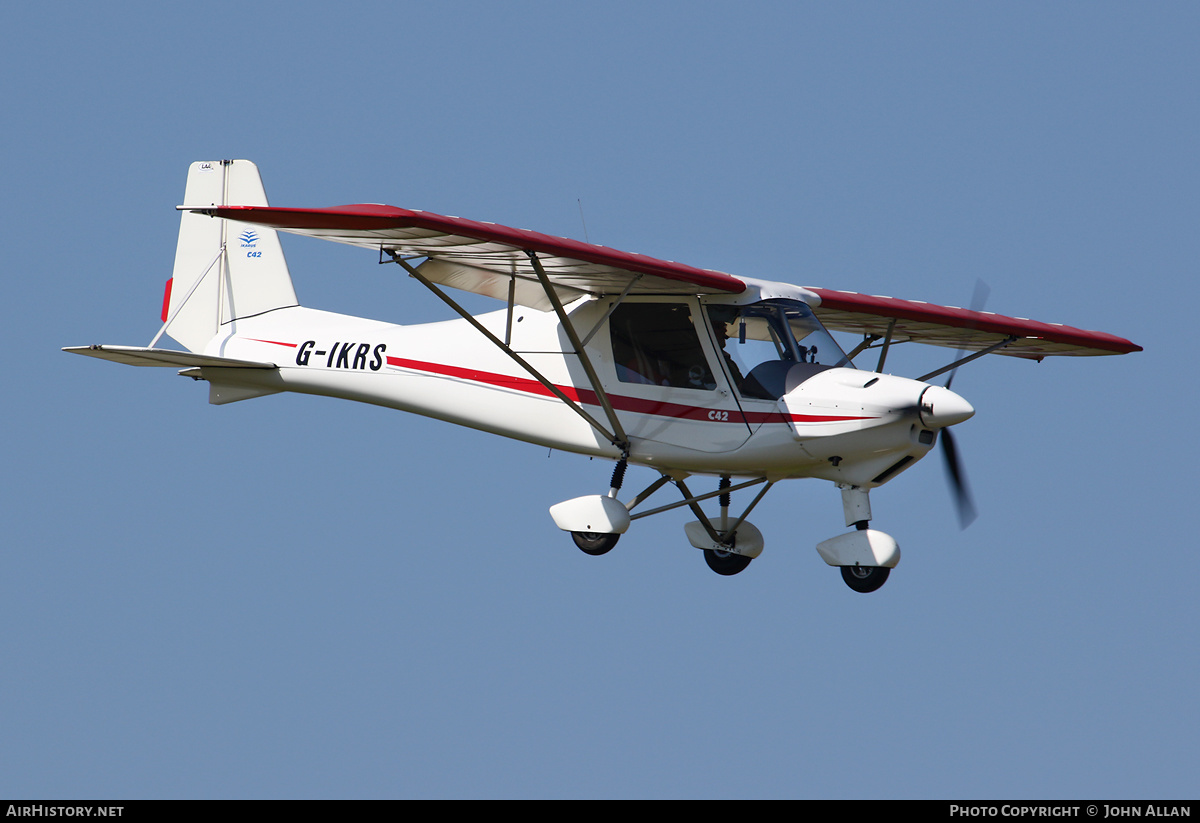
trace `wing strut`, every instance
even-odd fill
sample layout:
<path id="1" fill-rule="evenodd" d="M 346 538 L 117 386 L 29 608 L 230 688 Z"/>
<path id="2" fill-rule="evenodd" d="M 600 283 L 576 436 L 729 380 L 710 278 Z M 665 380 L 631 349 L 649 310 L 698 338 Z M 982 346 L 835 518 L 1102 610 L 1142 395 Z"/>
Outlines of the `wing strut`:
<path id="1" fill-rule="evenodd" d="M 865 350 L 873 347 L 872 344 L 876 341 L 880 339 L 880 335 L 865 333 L 862 342 L 847 354 L 847 359 L 853 361 L 856 356 Z"/>
<path id="2" fill-rule="evenodd" d="M 847 355 L 847 359 L 851 361 L 859 354 L 868 349 L 877 348 L 881 349 L 879 360 L 874 372 L 882 373 L 887 354 L 892 341 L 892 337 L 896 324 L 896 318 L 892 318 L 889 322 L 884 335 L 865 333 L 862 341 Z M 882 338 L 883 343 L 878 346 L 873 345 Z"/>
<path id="3" fill-rule="evenodd" d="M 1015 335 L 1011 335 L 1004 340 L 991 346 L 981 350 L 969 356 L 958 359 L 947 365 L 934 371 L 917 378 L 918 381 L 925 382 L 943 373 L 988 354 L 992 353 L 1010 345 L 1019 338 Z"/>
<path id="4" fill-rule="evenodd" d="M 624 431 L 607 395 L 574 328 L 573 324 L 568 317 L 556 292 L 552 287 L 541 263 L 535 251 L 525 250 L 527 255 L 547 296 L 550 301 L 593 388 L 618 439 L 612 441 L 624 454 L 628 454 L 628 438 Z"/>
<path id="5" fill-rule="evenodd" d="M 892 318 L 889 322 L 881 349 L 879 359 L 875 371 L 877 373 L 883 373 L 883 369 L 892 339 L 896 323 L 896 318 Z"/>
<path id="6" fill-rule="evenodd" d="M 508 342 L 500 340 L 436 285 L 421 274 L 396 251 L 389 251 L 391 258 L 414 278 L 461 316 L 569 408 L 579 415 L 594 429 L 623 453 L 628 454 L 628 440 L 588 360 L 581 349 L 577 349 L 589 379 L 606 412 L 613 423 L 616 434 L 611 432 L 510 347 Z M 554 305 L 573 345 L 578 347 L 578 339 L 557 298 L 541 270 L 540 264 L 536 263 L 542 284 Z"/>
<path id="7" fill-rule="evenodd" d="M 584 347 L 622 303 L 625 298 L 637 283 L 641 279 L 643 275 L 639 274 L 635 274 L 617 298 L 604 314 L 595 324 L 581 342 Z"/>

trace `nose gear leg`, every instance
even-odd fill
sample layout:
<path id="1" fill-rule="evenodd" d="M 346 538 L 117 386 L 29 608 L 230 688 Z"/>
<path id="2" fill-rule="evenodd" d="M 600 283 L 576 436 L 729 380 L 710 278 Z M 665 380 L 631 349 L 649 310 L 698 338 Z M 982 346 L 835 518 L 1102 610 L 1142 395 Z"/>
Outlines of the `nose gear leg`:
<path id="1" fill-rule="evenodd" d="M 885 583 L 893 567 L 900 561 L 899 544 L 888 534 L 868 528 L 871 515 L 868 489 L 852 485 L 840 484 L 846 526 L 854 526 L 855 531 L 842 534 L 818 544 L 817 551 L 827 564 L 839 567 L 844 581 L 852 590 L 862 593 L 874 592 Z"/>

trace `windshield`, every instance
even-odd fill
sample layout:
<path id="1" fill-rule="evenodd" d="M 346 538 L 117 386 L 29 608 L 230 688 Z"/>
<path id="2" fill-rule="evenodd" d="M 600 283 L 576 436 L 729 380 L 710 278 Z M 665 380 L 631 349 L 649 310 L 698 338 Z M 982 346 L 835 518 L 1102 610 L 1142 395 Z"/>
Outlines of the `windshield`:
<path id="1" fill-rule="evenodd" d="M 709 305 L 708 314 L 732 380 L 743 396 L 777 399 L 795 385 L 819 371 L 835 367 L 854 368 L 852 363 L 805 303 L 797 301 L 778 299 L 743 306 Z"/>

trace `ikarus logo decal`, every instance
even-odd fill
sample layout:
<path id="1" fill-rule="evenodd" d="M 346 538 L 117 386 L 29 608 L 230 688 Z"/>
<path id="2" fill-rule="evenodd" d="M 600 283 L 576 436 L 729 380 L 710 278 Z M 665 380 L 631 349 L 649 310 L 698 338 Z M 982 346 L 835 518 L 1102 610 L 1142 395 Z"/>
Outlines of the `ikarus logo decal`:
<path id="1" fill-rule="evenodd" d="M 256 243 L 260 238 L 256 231 L 252 230 L 245 230 L 238 236 L 241 243 L 241 247 L 248 250 L 245 257 L 252 258 L 260 258 L 263 252 L 256 250 Z"/>

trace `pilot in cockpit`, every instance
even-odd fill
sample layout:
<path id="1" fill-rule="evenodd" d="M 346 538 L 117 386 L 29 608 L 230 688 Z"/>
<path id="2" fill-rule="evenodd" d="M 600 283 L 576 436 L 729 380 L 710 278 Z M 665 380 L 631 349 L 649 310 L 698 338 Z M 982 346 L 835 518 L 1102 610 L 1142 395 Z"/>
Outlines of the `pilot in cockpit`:
<path id="1" fill-rule="evenodd" d="M 736 316 L 736 310 L 733 310 L 732 315 L 727 322 L 720 318 L 716 310 L 710 310 L 713 322 L 717 343 L 734 386 L 739 388 L 745 379 L 737 363 L 726 346 L 729 339 L 728 326 Z"/>

